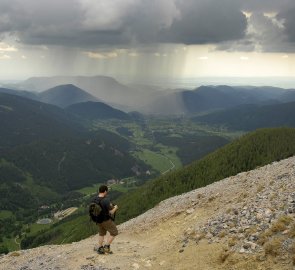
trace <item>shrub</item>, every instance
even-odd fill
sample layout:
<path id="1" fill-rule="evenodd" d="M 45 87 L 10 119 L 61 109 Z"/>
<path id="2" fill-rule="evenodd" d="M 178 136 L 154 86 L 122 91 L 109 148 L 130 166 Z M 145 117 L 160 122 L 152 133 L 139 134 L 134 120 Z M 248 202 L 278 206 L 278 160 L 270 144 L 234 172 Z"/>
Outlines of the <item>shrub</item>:
<path id="1" fill-rule="evenodd" d="M 274 238 L 272 239 L 264 245 L 265 254 L 268 255 L 274 256 L 278 256 L 280 253 L 282 242 L 279 238 Z"/>
<path id="2" fill-rule="evenodd" d="M 281 221 L 278 220 L 277 222 L 273 223 L 270 229 L 271 231 L 275 233 L 284 231 L 287 228 L 285 223 Z"/>

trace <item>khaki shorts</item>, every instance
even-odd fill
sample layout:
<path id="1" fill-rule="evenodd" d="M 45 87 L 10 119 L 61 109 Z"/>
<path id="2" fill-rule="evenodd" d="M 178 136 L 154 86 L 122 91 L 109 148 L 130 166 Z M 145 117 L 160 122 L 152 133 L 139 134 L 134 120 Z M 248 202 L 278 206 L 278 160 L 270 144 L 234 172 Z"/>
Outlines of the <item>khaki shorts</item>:
<path id="1" fill-rule="evenodd" d="M 99 235 L 101 236 L 105 236 L 107 231 L 109 232 L 111 236 L 116 236 L 118 235 L 118 231 L 115 223 L 110 219 L 101 223 L 98 223 L 98 227 Z"/>

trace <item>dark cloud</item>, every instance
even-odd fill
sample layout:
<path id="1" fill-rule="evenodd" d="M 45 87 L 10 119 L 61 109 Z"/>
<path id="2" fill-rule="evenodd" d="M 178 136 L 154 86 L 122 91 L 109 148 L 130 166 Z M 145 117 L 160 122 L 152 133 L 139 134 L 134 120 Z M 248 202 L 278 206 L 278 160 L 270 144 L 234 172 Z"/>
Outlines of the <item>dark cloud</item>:
<path id="1" fill-rule="evenodd" d="M 293 3 L 292 6 L 285 10 L 279 13 L 277 17 L 282 21 L 284 28 L 284 32 L 286 35 L 289 41 L 293 43 L 295 42 L 295 15 L 294 17 L 295 11 L 295 3 Z"/>
<path id="2" fill-rule="evenodd" d="M 174 20 L 170 28 L 162 31 L 160 40 L 167 42 L 191 44 L 219 43 L 223 41 L 240 39 L 243 38 L 247 27 L 247 21 L 245 15 L 241 12 L 240 7 L 235 1 L 222 0 L 190 1 L 187 0 L 184 5 L 179 5 L 181 12 L 181 18 Z"/>
<path id="3" fill-rule="evenodd" d="M 266 1 L 256 0 L 124 0 L 37 0 L 0 0 L 0 39 L 5 35 L 14 35 L 19 42 L 27 44 L 68 46 L 88 48 L 96 48 L 100 46 L 114 46 L 118 45 L 133 46 L 147 44 L 165 43 L 198 44 L 216 44 L 218 49 L 225 50 L 238 50 L 249 51 L 253 50 L 270 51 L 294 51 L 295 33 L 295 9 L 294 0 L 270 0 Z M 273 17 L 267 17 L 264 13 L 274 13 Z M 246 18 L 244 11 L 253 16 Z"/>
<path id="4" fill-rule="evenodd" d="M 37 0 L 5 0 L 0 2 L 0 32 L 15 33 L 22 42 L 29 44 L 40 44 L 45 45 L 49 44 L 81 46 L 97 46 L 105 44 L 155 43 L 160 42 L 182 43 L 191 44 L 216 43 L 226 40 L 238 39 L 243 37 L 246 26 L 246 20 L 234 0 L 204 0 L 198 1 L 180 0 L 119 0 L 115 1 L 103 0 L 99 1 L 79 0 Z"/>
<path id="5" fill-rule="evenodd" d="M 291 4 L 295 1 L 293 0 L 266 0 L 268 1 L 260 0 L 246 0 L 248 1 L 242 0 L 236 0 L 239 1 L 243 10 L 251 12 L 263 13 L 266 12 L 279 12 L 277 11 L 288 9 Z"/>

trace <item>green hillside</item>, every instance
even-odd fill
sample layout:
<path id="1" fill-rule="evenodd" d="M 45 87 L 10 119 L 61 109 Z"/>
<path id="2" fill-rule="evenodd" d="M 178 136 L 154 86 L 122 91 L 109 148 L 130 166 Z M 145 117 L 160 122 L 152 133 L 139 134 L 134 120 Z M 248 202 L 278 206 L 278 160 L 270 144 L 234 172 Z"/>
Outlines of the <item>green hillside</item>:
<path id="1" fill-rule="evenodd" d="M 245 105 L 225 110 L 212 113 L 206 115 L 200 116 L 193 118 L 193 121 L 200 123 L 204 123 L 210 125 L 225 127 L 230 130 L 238 130 L 249 131 L 254 130 L 258 128 L 270 128 L 286 126 L 289 127 L 295 127 L 295 102 L 289 102 L 289 103 L 266 105 L 263 106 L 259 105 Z"/>
<path id="2" fill-rule="evenodd" d="M 77 124 L 77 120 L 76 117 L 55 106 L 43 103 L 18 96 L 2 93 L 0 93 L 0 123 L 1 127 L 0 140 L 0 154 L 2 149 L 4 149 L 18 145 L 29 143 L 41 139 L 51 139 L 55 138 L 68 137 L 83 130 L 82 126 Z"/>
<path id="3" fill-rule="evenodd" d="M 176 171 L 148 182 L 139 188 L 124 195 L 115 201 L 119 206 L 119 211 L 117 215 L 117 223 L 125 221 L 140 214 L 153 207 L 158 203 L 167 198 L 202 187 L 214 182 L 236 174 L 256 168 L 291 156 L 295 154 L 295 129 L 291 128 L 278 128 L 276 129 L 261 129 L 243 136 L 231 143 L 182 169 Z M 60 224 L 58 223 L 42 233 L 43 237 L 38 234 L 32 235 L 27 239 L 25 238 L 21 245 L 27 248 L 42 244 L 52 243 L 59 244 L 79 240 L 98 232 L 95 228 L 89 224 L 86 207 L 80 213 L 65 220 Z"/>
<path id="4" fill-rule="evenodd" d="M 35 224 L 37 219 L 49 217 L 59 210 L 74 206 L 79 207 L 89 198 L 76 190 L 99 183 L 104 183 L 110 179 L 117 179 L 132 177 L 136 174 L 134 168 L 139 172 L 146 171 L 149 167 L 129 153 L 134 147 L 132 143 L 117 134 L 97 128 L 91 131 L 80 124 L 76 117 L 55 106 L 35 101 L 15 95 L 0 93 L 0 208 L 0 253 L 17 249 L 18 245 L 15 236 L 22 240 L 28 234 L 40 234 L 40 228 L 45 229 L 41 225 Z M 60 236 L 63 241 L 65 234 L 64 231 Z M 38 225 L 40 227 L 37 231 L 33 228 Z M 80 236 L 74 235 L 75 239 Z M 44 241 L 45 236 L 40 240 Z"/>
<path id="5" fill-rule="evenodd" d="M 128 114 L 114 108 L 104 103 L 100 102 L 93 102 L 89 101 L 87 102 L 83 102 L 75 104 L 72 105 L 67 107 L 66 110 L 83 118 L 91 120 L 100 119 L 113 119 L 130 120 L 131 118 Z"/>
<path id="6" fill-rule="evenodd" d="M 143 186 L 136 190 L 131 192 L 120 198 L 117 202 L 120 207 L 118 218 L 121 222 L 136 216 L 153 207 L 162 200 L 209 184 L 240 172 L 247 171 L 291 156 L 295 154 L 295 128 L 278 128 L 276 129 L 261 129 L 243 136 L 220 149 L 193 163 L 184 168 L 160 177 L 152 181 L 148 182 Z"/>
<path id="7" fill-rule="evenodd" d="M 26 145 L 18 146 L 11 150 L 5 155 L 5 159 L 21 170 L 30 174 L 39 183 L 61 193 L 71 190 L 77 189 L 97 183 L 97 181 L 105 181 L 112 178 L 121 178 L 133 175 L 131 168 L 138 163 L 128 152 L 130 145 L 126 140 L 116 135 L 109 132 L 101 132 L 91 135 L 74 138 L 68 138 L 45 141 L 39 141 Z"/>

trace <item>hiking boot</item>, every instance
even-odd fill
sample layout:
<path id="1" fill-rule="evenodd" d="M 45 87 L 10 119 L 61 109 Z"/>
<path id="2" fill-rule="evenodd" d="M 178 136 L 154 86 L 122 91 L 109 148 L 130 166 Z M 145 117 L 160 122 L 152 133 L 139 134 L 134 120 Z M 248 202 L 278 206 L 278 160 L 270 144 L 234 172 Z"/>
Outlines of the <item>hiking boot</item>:
<path id="1" fill-rule="evenodd" d="M 99 254 L 105 254 L 105 250 L 103 246 L 99 247 L 96 249 L 94 250 Z"/>
<path id="2" fill-rule="evenodd" d="M 104 245 L 103 249 L 104 247 L 104 252 L 107 254 L 113 254 L 113 253 L 110 249 L 110 245 Z"/>

